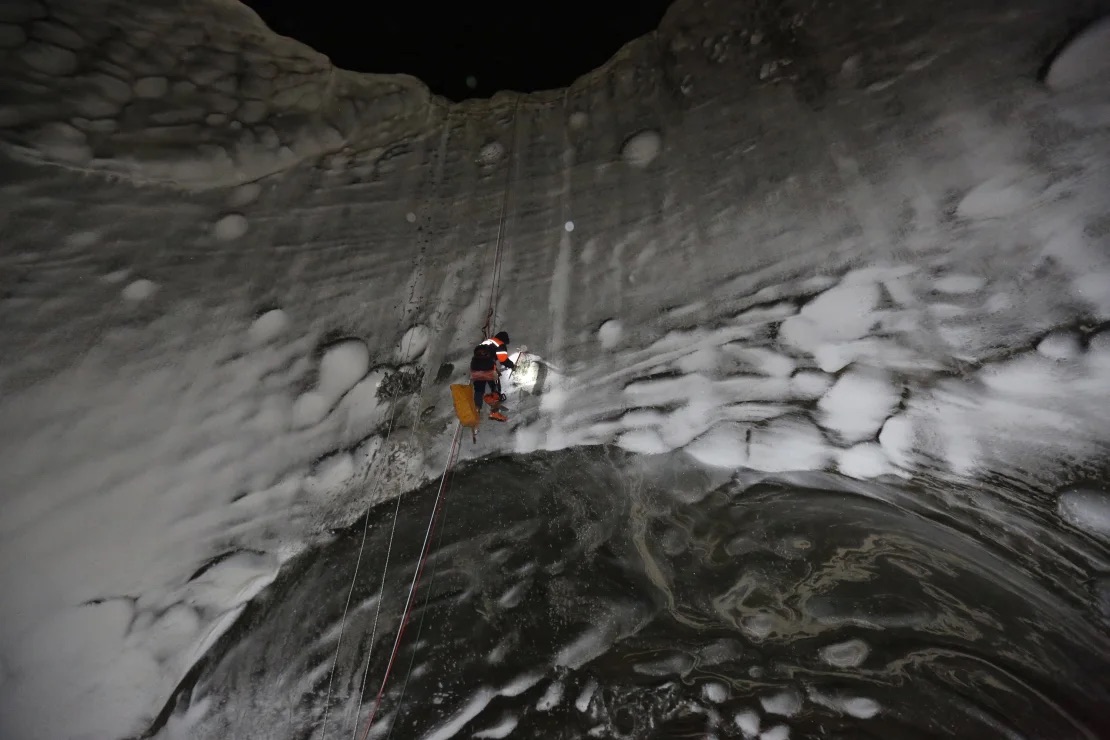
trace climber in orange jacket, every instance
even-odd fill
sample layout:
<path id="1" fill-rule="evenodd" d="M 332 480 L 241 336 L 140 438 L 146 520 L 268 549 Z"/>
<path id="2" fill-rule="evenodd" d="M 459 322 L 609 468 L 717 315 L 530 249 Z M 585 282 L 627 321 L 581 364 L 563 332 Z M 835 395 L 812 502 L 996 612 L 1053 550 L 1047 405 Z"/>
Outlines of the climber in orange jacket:
<path id="1" fill-rule="evenodd" d="M 516 365 L 509 359 L 508 350 L 509 336 L 507 332 L 501 331 L 475 347 L 470 368 L 474 391 L 475 404 L 480 413 L 484 400 L 491 405 L 490 419 L 503 422 L 509 420 L 499 409 L 504 397 L 501 391 L 500 380 L 500 366 L 513 370 Z M 490 392 L 485 394 L 487 383 Z"/>

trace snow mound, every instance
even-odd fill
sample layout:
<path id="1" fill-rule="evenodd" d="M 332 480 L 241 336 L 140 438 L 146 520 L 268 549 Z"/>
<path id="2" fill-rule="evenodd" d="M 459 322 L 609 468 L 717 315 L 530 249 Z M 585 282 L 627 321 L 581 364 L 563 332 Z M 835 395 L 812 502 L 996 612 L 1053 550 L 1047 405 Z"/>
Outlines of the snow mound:
<path id="1" fill-rule="evenodd" d="M 758 735 L 760 730 L 760 717 L 755 711 L 749 710 L 745 710 L 738 713 L 734 718 L 733 722 L 745 738 L 750 740 Z"/>
<path id="2" fill-rule="evenodd" d="M 59 122 L 50 122 L 34 129 L 27 136 L 30 146 L 45 156 L 71 165 L 86 165 L 92 160 L 93 152 L 84 133 L 68 124 Z M 34 48 L 34 43 L 24 46 L 24 50 Z M 57 50 L 69 54 L 68 50 Z"/>
<path id="3" fill-rule="evenodd" d="M 790 735 L 790 728 L 786 725 L 779 724 L 781 725 L 776 725 L 760 733 L 759 740 L 788 740 Z"/>
<path id="4" fill-rule="evenodd" d="M 403 363 L 411 363 L 421 356 L 426 349 L 431 337 L 431 331 L 426 325 L 415 325 L 408 329 L 401 338 L 397 353 L 398 360 Z"/>
<path id="5" fill-rule="evenodd" d="M 1037 352 L 1043 356 L 1055 360 L 1072 360 L 1082 354 L 1083 348 L 1079 337 L 1075 332 L 1064 330 L 1052 332 L 1045 336 L 1037 345 Z"/>
<path id="6" fill-rule="evenodd" d="M 819 654 L 821 660 L 831 666 L 841 668 L 852 668 L 860 666 L 866 659 L 869 653 L 869 647 L 864 641 L 857 639 L 847 641 L 826 646 L 820 649 Z"/>
<path id="7" fill-rule="evenodd" d="M 845 715 L 860 719 L 868 719 L 873 717 L 881 711 L 881 705 L 875 700 L 864 697 L 855 697 L 835 695 L 826 695 L 814 690 L 809 690 L 809 700 L 814 703 Z"/>
<path id="8" fill-rule="evenodd" d="M 483 146 L 479 152 L 477 159 L 480 164 L 485 165 L 491 165 L 495 164 L 505 156 L 506 151 L 504 145 L 497 141 L 492 141 Z"/>
<path id="9" fill-rule="evenodd" d="M 834 381 L 833 377 L 827 373 L 819 371 L 802 370 L 793 375 L 791 379 L 791 391 L 800 398 L 810 400 L 815 400 L 821 397 L 832 385 Z"/>
<path id="10" fill-rule="evenodd" d="M 787 319 L 781 326 L 780 339 L 787 344 L 812 354 L 816 354 L 823 344 L 831 342 L 843 342 L 860 338 L 867 334 L 877 319 L 873 312 L 877 306 L 881 295 L 879 287 L 874 283 L 845 283 L 827 290 L 805 305 L 798 315 Z"/>
<path id="11" fill-rule="evenodd" d="M 290 322 L 287 313 L 281 309 L 271 309 L 257 317 L 248 329 L 248 341 L 250 345 L 255 347 L 270 343 L 287 331 Z"/>
<path id="12" fill-rule="evenodd" d="M 219 219 L 213 226 L 213 234 L 219 241 L 232 241 L 240 238 L 246 234 L 248 230 L 248 220 L 241 214 L 235 213 L 226 215 Z"/>
<path id="13" fill-rule="evenodd" d="M 1071 525 L 1095 537 L 1105 540 L 1110 540 L 1110 494 L 1102 491 L 1081 489 L 1068 491 L 1062 494 L 1058 500 L 1057 509 L 1060 516 Z"/>
<path id="14" fill-rule="evenodd" d="M 353 456 L 346 452 L 339 452 L 325 458 L 318 463 L 312 473 L 306 478 L 304 483 L 306 491 L 315 495 L 322 495 L 336 491 L 346 484 L 354 474 L 356 469 Z"/>
<path id="15" fill-rule="evenodd" d="M 586 712 L 599 685 L 596 679 L 590 679 L 582 689 L 575 701 L 575 708 L 580 712 Z"/>
<path id="16" fill-rule="evenodd" d="M 732 422 L 720 422 L 686 446 L 685 451 L 696 460 L 711 467 L 727 469 L 748 468 L 765 472 L 782 472 L 823 469 L 827 466 L 831 454 L 828 445 L 818 429 L 804 417 L 785 417 L 770 421 L 765 425 L 751 425 Z"/>
<path id="17" fill-rule="evenodd" d="M 662 137 L 658 132 L 649 130 L 637 133 L 625 141 L 621 151 L 621 155 L 625 162 L 632 166 L 642 168 L 646 167 L 656 159 L 662 148 Z"/>
<path id="18" fill-rule="evenodd" d="M 261 184 L 254 182 L 244 184 L 232 189 L 227 199 L 227 205 L 231 208 L 242 208 L 254 202 L 258 198 L 262 191 Z"/>
<path id="19" fill-rule="evenodd" d="M 65 240 L 66 245 L 75 249 L 86 249 L 100 242 L 101 238 L 100 234 L 95 231 L 79 231 L 68 236 Z"/>
<path id="20" fill-rule="evenodd" d="M 611 319 L 604 322 L 598 330 L 597 337 L 600 344 L 604 349 L 612 349 L 616 347 L 620 341 L 623 333 L 623 325 L 621 321 L 615 319 Z"/>
<path id="21" fill-rule="evenodd" d="M 971 189 L 957 207 L 957 212 L 960 217 L 972 220 L 1005 218 L 1013 215 L 1029 205 L 1033 196 L 1026 184 L 1014 175 L 1003 174 L 990 179 Z"/>
<path id="22" fill-rule="evenodd" d="M 510 715 L 505 717 L 496 724 L 483 730 L 474 733 L 473 738 L 481 740 L 488 739 L 496 740 L 510 736 L 518 724 L 518 718 Z"/>
<path id="23" fill-rule="evenodd" d="M 368 373 L 370 357 L 368 346 L 362 340 L 350 339 L 332 345 L 324 353 L 320 361 L 318 390 L 329 398 L 336 399 L 349 390 Z"/>
<path id="24" fill-rule="evenodd" d="M 1045 82 L 1049 88 L 1060 91 L 1093 82 L 1110 82 L 1110 17 L 1101 20 L 1085 29 L 1061 50 L 1053 60 L 1045 76 Z"/>
<path id="25" fill-rule="evenodd" d="M 550 711 L 561 703 L 563 697 L 564 689 L 562 682 L 555 681 L 551 683 L 537 702 L 536 706 L 536 710 L 542 712 Z"/>
<path id="26" fill-rule="evenodd" d="M 842 441 L 849 443 L 860 442 L 874 438 L 885 420 L 891 413 L 900 400 L 901 390 L 895 383 L 891 373 L 877 368 L 855 368 L 844 373 L 818 403 L 822 426 L 835 432 Z"/>
<path id="27" fill-rule="evenodd" d="M 765 712 L 769 714 L 777 715 L 787 717 L 793 717 L 801 710 L 802 704 L 802 697 L 796 690 L 788 690 L 770 696 L 760 697 L 759 701 Z"/>
<path id="28" fill-rule="evenodd" d="M 134 84 L 133 89 L 135 97 L 142 99 L 154 99 L 163 97 L 169 90 L 169 82 L 165 77 L 159 76 L 149 76 L 137 79 Z"/>
<path id="29" fill-rule="evenodd" d="M 139 279 L 132 282 L 125 287 L 121 294 L 124 299 L 133 302 L 137 302 L 142 301 L 150 297 L 156 292 L 158 288 L 157 284 L 150 280 L 146 279 Z"/>
<path id="30" fill-rule="evenodd" d="M 348 339 L 332 345 L 324 353 L 320 361 L 317 385 L 313 390 L 303 393 L 294 404 L 293 411 L 294 425 L 299 428 L 315 425 L 324 419 L 337 402 L 365 377 L 369 369 L 370 354 L 365 342 L 355 339 Z"/>
<path id="31" fill-rule="evenodd" d="M 719 682 L 714 681 L 706 683 L 702 687 L 702 696 L 708 701 L 717 704 L 725 702 L 728 698 L 729 694 L 727 686 Z"/>
<path id="32" fill-rule="evenodd" d="M 127 600 L 119 599 L 57 612 L 14 645 L 16 652 L 5 657 L 11 660 L 10 669 L 22 671 L 34 667 L 25 681 L 5 683 L 5 691 L 10 692 L 5 702 L 35 701 L 40 691 L 68 697 L 67 710 L 80 713 L 95 712 L 99 703 L 108 702 L 113 706 L 112 721 L 106 719 L 97 725 L 105 737 L 131 736 L 140 730 L 134 719 L 142 715 L 144 684 L 160 682 L 162 669 L 151 655 L 125 639 L 135 612 Z M 21 726 L 19 716 L 14 713 L 5 717 L 5 728 L 10 737 L 42 737 L 43 721 L 27 719 Z M 73 665 L 87 666 L 100 673 L 101 679 L 82 688 L 82 682 L 72 669 Z"/>
<path id="33" fill-rule="evenodd" d="M 932 287 L 939 292 L 950 294 L 970 294 L 982 289 L 987 281 L 979 276 L 962 274 L 950 274 L 937 279 L 932 283 Z"/>
<path id="34" fill-rule="evenodd" d="M 671 449 L 664 441 L 658 431 L 653 428 L 640 428 L 624 432 L 617 438 L 616 445 L 621 448 L 634 453 L 653 455 L 667 452 Z"/>
<path id="35" fill-rule="evenodd" d="M 881 446 L 873 441 L 855 445 L 848 449 L 840 451 L 837 458 L 837 467 L 840 472 L 847 476 L 859 479 L 870 479 L 895 472 Z"/>

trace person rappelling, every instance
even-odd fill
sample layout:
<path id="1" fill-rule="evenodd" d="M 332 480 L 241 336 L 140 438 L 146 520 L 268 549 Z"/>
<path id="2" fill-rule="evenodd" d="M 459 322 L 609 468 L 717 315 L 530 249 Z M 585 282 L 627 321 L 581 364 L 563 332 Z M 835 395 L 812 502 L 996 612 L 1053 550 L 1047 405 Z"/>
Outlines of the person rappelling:
<path id="1" fill-rule="evenodd" d="M 510 338 L 507 332 L 499 331 L 492 337 L 486 339 L 475 347 L 470 366 L 475 405 L 480 414 L 484 402 L 489 403 L 491 410 L 489 419 L 505 423 L 509 419 L 500 411 L 501 403 L 506 399 L 501 389 L 500 374 L 502 367 L 512 371 L 516 365 L 509 359 L 508 348 Z"/>

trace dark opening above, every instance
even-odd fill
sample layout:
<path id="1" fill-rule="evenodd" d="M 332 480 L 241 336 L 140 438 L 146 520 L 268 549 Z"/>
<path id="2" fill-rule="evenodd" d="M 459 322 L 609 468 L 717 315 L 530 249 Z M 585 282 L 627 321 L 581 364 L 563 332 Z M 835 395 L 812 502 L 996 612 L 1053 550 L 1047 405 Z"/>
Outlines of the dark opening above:
<path id="1" fill-rule="evenodd" d="M 517 0 L 445 1 L 395 0 L 375 3 L 356 0 L 244 0 L 275 32 L 297 40 L 328 56 L 340 68 L 373 73 L 406 73 L 421 79 L 433 92 L 454 100 L 489 97 L 500 90 L 527 92 L 565 87 L 582 75 L 602 65 L 624 44 L 657 28 L 671 0 Z"/>

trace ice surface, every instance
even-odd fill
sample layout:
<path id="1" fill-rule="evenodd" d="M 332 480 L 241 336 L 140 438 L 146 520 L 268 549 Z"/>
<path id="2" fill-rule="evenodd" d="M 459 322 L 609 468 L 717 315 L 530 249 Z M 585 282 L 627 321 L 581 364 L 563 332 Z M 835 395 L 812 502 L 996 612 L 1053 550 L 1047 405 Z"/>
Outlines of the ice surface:
<path id="1" fill-rule="evenodd" d="M 910 47 L 936 49 L 921 77 L 886 75 L 859 97 L 872 52 L 920 66 L 919 52 L 863 33 L 848 36 L 843 73 L 860 84 L 823 90 L 812 106 L 789 91 L 807 75 L 794 64 L 767 70 L 775 85 L 750 86 L 743 64 L 703 65 L 698 49 L 714 47 L 723 17 L 681 42 L 676 20 L 567 92 L 563 103 L 509 105 L 512 95 L 452 109 L 410 78 L 347 74 L 307 48 L 271 34 L 236 4 L 202 2 L 203 29 L 171 7 L 138 5 L 125 22 L 99 1 L 0 4 L 0 46 L 9 62 L 0 112 L 0 195 L 10 227 L 1 250 L 0 487 L 4 496 L 0 574 L 0 637 L 5 737 L 137 736 L 191 665 L 290 556 L 325 529 L 439 472 L 453 426 L 445 384 L 459 379 L 485 316 L 493 235 L 507 166 L 512 182 L 497 316 L 547 358 L 527 388 L 513 388 L 514 427 L 487 429 L 463 457 L 610 442 L 642 454 L 684 449 L 694 461 L 722 469 L 779 472 L 832 468 L 855 478 L 882 475 L 1015 478 L 1033 487 L 1103 458 L 1110 433 L 1110 338 L 1097 325 L 1109 317 L 1103 24 L 1072 42 L 1048 70 L 1049 96 L 1021 74 L 1046 26 L 1043 12 L 937 8 L 901 0 L 892 8 L 815 9 L 811 22 L 881 28 L 902 10 L 918 18 Z M 1105 537 L 1101 497 L 1062 494 L 1058 515 L 1092 536 Z M 423 375 L 393 407 L 377 393 L 398 362 Z M 588 633 L 560 657 L 576 664 L 602 648 L 606 636 Z M 744 629 L 767 637 L 776 624 L 772 615 L 752 615 Z M 880 99 L 896 90 L 907 104 L 898 115 Z M 995 30 L 988 45 L 972 30 L 986 21 Z M 947 81 L 939 89 L 915 82 L 928 73 Z M 662 75 L 659 48 L 678 51 Z"/>

